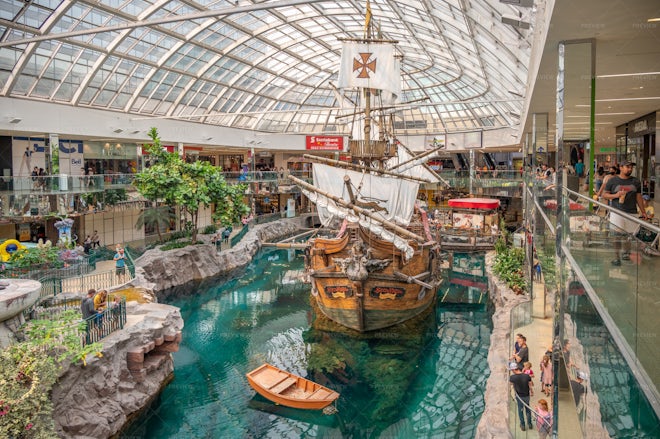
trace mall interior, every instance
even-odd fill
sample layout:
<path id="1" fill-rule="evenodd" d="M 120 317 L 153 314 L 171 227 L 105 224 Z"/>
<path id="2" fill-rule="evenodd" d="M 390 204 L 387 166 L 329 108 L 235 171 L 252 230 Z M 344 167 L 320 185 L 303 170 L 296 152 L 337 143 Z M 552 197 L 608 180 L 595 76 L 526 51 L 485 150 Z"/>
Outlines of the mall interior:
<path id="1" fill-rule="evenodd" d="M 589 391 L 582 401 L 554 398 L 554 434 L 560 437 L 660 437 L 659 290 L 655 268 L 660 267 L 658 221 L 633 218 L 639 229 L 625 236 L 603 232 L 602 222 L 610 207 L 595 199 L 597 170 L 634 161 L 633 172 L 649 205 L 654 206 L 660 158 L 660 1 L 585 0 L 577 2 L 565 0 L 343 0 L 97 1 L 4 0 L 0 18 L 0 239 L 28 242 L 56 236 L 52 214 L 74 218 L 79 237 L 98 230 L 104 246 L 143 240 L 155 231 L 134 226 L 145 203 L 131 188 L 132 177 L 151 163 L 142 145 L 150 142 L 149 131 L 156 128 L 164 146 L 190 160 L 204 160 L 222 168 L 228 181 L 257 181 L 249 199 L 256 215 L 306 206 L 299 191 L 282 180 L 283 173 L 308 176 L 312 166 L 307 154 L 350 161 L 347 145 L 355 130 L 354 93 L 337 87 L 343 38 L 362 38 L 367 14 L 377 25 L 380 38 L 394 41 L 402 73 L 400 96 L 385 112 L 394 123 L 396 140 L 417 154 L 437 149 L 428 159 L 435 170 L 450 179 L 465 171 L 472 190 L 477 169 L 512 171 L 507 178 L 519 184 L 520 230 L 524 231 L 532 298 L 511 332 L 526 331 L 535 361 L 552 344 L 553 359 L 561 368 L 558 388 L 582 376 Z M 539 185 L 534 171 L 543 164 L 558 171 L 552 190 Z M 632 245 L 631 255 L 622 265 L 611 264 L 615 239 Z M 540 286 L 533 280 L 532 263 L 538 256 L 544 273 L 555 272 Z M 568 169 L 584 162 L 586 177 L 578 178 Z M 569 361 L 564 354 L 564 341 L 569 339 L 574 351 Z M 527 437 L 512 423 L 511 437 Z M 572 204 L 587 208 L 576 216 Z M 427 188 L 431 194 L 445 189 L 436 186 Z M 651 239 L 640 239 L 642 229 Z"/>

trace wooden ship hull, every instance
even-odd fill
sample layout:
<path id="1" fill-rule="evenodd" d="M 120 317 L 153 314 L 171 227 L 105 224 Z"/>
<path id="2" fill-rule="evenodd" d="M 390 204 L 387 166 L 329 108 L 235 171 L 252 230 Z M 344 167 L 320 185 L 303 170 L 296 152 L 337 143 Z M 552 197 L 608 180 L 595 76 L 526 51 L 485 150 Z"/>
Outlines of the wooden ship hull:
<path id="1" fill-rule="evenodd" d="M 402 253 L 391 244 L 376 237 L 356 225 L 338 238 L 317 238 L 311 241 L 308 258 L 309 273 L 312 285 L 312 296 L 325 316 L 343 326 L 361 332 L 379 330 L 407 321 L 422 313 L 434 303 L 439 283 L 439 263 L 437 246 L 413 243 L 414 255 L 405 262 Z M 364 246 L 364 251 L 355 251 L 358 246 Z"/>
<path id="2" fill-rule="evenodd" d="M 339 398 L 340 394 L 319 384 L 278 368 L 266 363 L 246 374 L 250 386 L 261 395 L 274 403 L 293 408 L 317 410 L 323 409 Z"/>

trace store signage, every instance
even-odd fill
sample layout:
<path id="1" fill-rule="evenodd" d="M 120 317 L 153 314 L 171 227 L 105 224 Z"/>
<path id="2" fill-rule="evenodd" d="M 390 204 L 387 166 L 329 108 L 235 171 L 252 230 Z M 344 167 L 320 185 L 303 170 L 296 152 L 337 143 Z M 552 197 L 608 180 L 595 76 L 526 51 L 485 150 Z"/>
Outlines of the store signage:
<path id="1" fill-rule="evenodd" d="M 344 140 L 343 136 L 306 136 L 306 150 L 320 150 L 343 151 L 344 149 Z"/>
<path id="2" fill-rule="evenodd" d="M 176 148 L 174 145 L 167 145 L 165 146 L 162 147 L 168 152 L 171 153 L 175 152 Z M 142 154 L 144 155 L 148 155 L 149 153 L 145 148 L 141 148 L 142 150 Z"/>
<path id="3" fill-rule="evenodd" d="M 637 133 L 648 130 L 648 121 L 646 120 L 642 120 L 635 122 L 633 126 L 633 132 Z"/>

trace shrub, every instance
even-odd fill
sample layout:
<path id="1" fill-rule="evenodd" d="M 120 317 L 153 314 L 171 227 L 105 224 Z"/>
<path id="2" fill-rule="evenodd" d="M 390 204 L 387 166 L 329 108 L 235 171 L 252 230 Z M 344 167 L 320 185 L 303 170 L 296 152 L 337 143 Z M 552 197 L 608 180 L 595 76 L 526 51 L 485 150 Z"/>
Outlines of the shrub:
<path id="1" fill-rule="evenodd" d="M 214 225 L 208 225 L 202 230 L 202 234 L 209 235 L 207 234 L 212 234 L 216 233 L 217 229 L 218 228 Z"/>
<path id="2" fill-rule="evenodd" d="M 101 356 L 100 349 L 102 344 L 96 343 L 82 347 L 79 336 L 79 331 L 84 331 L 84 325 L 78 312 L 70 310 L 59 315 L 58 320 L 34 320 L 24 326 L 25 341 L 11 345 L 0 352 L 0 437 L 11 438 L 49 438 L 56 437 L 52 415 L 53 408 L 50 393 L 63 368 L 68 363 L 85 362 L 87 355 L 94 354 Z"/>

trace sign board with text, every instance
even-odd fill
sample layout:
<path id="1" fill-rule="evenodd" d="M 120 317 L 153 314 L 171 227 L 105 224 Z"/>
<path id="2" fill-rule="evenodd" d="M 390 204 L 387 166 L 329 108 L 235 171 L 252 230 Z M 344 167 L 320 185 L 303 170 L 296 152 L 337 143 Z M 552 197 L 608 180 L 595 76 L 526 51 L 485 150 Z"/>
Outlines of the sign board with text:
<path id="1" fill-rule="evenodd" d="M 344 150 L 344 136 L 306 136 L 306 150 L 317 150 L 340 151 Z"/>

